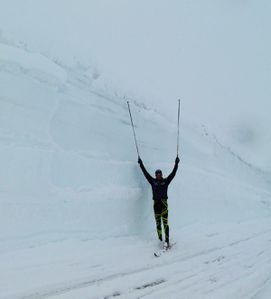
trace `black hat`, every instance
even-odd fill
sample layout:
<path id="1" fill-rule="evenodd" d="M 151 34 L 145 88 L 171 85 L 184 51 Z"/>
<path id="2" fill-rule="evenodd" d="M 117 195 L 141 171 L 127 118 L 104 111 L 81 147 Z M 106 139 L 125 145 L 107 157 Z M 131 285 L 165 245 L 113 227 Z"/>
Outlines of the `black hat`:
<path id="1" fill-rule="evenodd" d="M 158 169 L 155 171 L 155 175 L 160 174 L 162 174 L 162 170 Z"/>

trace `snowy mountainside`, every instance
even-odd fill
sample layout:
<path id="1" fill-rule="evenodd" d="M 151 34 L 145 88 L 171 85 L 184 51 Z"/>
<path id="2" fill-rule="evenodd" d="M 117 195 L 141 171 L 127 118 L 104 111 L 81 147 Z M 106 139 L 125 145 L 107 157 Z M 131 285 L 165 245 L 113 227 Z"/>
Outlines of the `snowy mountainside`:
<path id="1" fill-rule="evenodd" d="M 269 37 L 271 4 L 269 0 L 253 1 L 223 1 L 205 0 L 185 1 L 173 0 L 169 2 L 162 0 L 137 1 L 85 0 L 69 1 L 63 0 L 42 2 L 34 0 L 24 2 L 17 0 L 2 0 L 0 14 L 0 42 L 18 44 L 22 47 L 53 58 L 70 66 L 78 63 L 77 73 L 82 75 L 77 83 L 87 80 L 82 74 L 82 68 L 90 67 L 91 76 L 98 85 L 103 80 L 115 91 L 140 100 L 140 102 L 150 103 L 171 118 L 175 111 L 176 98 L 182 97 L 190 120 L 194 118 L 208 124 L 224 144 L 228 145 L 246 161 L 270 172 L 271 161 L 269 155 L 271 142 L 270 129 L 270 85 L 271 45 Z M 93 71 L 97 67 L 98 72 Z"/>
<path id="2" fill-rule="evenodd" d="M 270 95 L 271 45 L 269 37 L 271 2 L 267 0 L 255 1 L 187 1 L 141 0 L 133 1 L 115 0 L 56 0 L 36 1 L 2 0 L 0 12 L 0 271 L 0 299 L 136 299 L 191 299 L 271 299 L 271 233 Z M 135 124 L 141 158 L 151 174 L 159 167 L 166 177 L 172 169 L 176 155 L 177 127 L 177 98 L 182 99 L 180 157 L 181 161 L 177 174 L 169 188 L 169 221 L 170 241 L 176 245 L 156 259 L 153 252 L 160 252 L 155 226 L 151 189 L 139 168 L 126 101 L 129 100 Z"/>
<path id="3" fill-rule="evenodd" d="M 125 99 L 105 91 L 95 86 L 96 75 L 88 70 L 72 69 L 43 55 L 10 45 L 0 44 L 1 84 L 0 111 L 1 133 L 0 137 L 1 147 L 1 208 L 2 236 L 28 236 L 34 233 L 49 234 L 79 233 L 92 238 L 133 234 L 146 234 L 153 230 L 150 188 L 146 183 L 138 167 L 126 103 Z M 269 215 L 269 187 L 268 176 L 244 162 L 219 142 L 218 138 L 202 124 L 190 122 L 184 106 L 181 133 L 181 163 L 179 172 L 170 189 L 170 200 L 172 207 L 172 222 L 176 228 L 194 222 L 222 220 L 227 221 L 256 216 Z M 158 167 L 164 169 L 165 175 L 171 171 L 176 154 L 176 119 L 175 115 L 170 119 L 137 100 L 130 99 L 142 158 L 151 173 Z"/>

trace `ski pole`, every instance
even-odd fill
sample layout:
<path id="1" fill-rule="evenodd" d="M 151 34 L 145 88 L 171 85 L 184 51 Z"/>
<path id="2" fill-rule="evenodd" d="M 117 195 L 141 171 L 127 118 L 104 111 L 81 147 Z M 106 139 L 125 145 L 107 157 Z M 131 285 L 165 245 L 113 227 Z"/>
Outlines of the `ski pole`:
<path id="1" fill-rule="evenodd" d="M 135 142 L 136 148 L 138 155 L 138 157 L 140 157 L 139 152 L 138 145 L 137 141 L 136 136 L 134 125 L 131 112 L 130 107 L 129 101 L 127 101 L 128 109 L 130 117 L 132 129 L 133 129 L 134 140 Z"/>
<path id="2" fill-rule="evenodd" d="M 179 98 L 178 103 L 178 126 L 177 141 L 177 158 L 179 155 L 179 143 L 180 127 L 180 109 L 181 103 Z"/>

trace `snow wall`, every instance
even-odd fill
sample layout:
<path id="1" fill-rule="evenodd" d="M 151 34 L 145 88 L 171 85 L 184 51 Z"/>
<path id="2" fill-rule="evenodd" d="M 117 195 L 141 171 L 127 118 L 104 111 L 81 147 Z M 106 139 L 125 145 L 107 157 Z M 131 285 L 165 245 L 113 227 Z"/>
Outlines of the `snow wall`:
<path id="1" fill-rule="evenodd" d="M 60 235 L 87 238 L 104 238 L 135 234 L 149 236 L 154 230 L 151 191 L 137 164 L 137 157 L 125 99 L 109 91 L 95 87 L 96 73 L 79 65 L 72 68 L 41 54 L 31 52 L 26 49 L 9 44 L 0 43 L 0 192 L 1 198 L 0 223 L 2 240 L 21 237 L 48 236 Z M 239 221 L 254 217 L 270 216 L 270 176 L 245 162 L 226 145 L 205 125 L 191 121 L 184 108 L 182 112 L 180 153 L 181 161 L 179 170 L 169 189 L 170 223 L 174 235 L 174 228 L 178 228 L 198 222 Z M 148 170 L 153 174 L 156 168 L 161 168 L 166 176 L 172 170 L 176 153 L 176 139 L 177 115 L 172 115 L 171 120 L 147 104 L 130 98 L 131 108 L 134 118 L 141 156 Z"/>

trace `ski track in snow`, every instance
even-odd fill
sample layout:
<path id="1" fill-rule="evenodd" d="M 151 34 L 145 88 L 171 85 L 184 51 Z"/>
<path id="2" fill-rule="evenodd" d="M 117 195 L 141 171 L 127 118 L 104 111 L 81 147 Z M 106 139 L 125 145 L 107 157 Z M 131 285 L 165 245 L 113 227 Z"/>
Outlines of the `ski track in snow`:
<path id="1" fill-rule="evenodd" d="M 173 249 L 158 259 L 153 257 L 151 244 L 137 248 L 125 247 L 126 239 L 119 239 L 119 246 L 115 247 L 113 255 L 110 248 L 104 251 L 108 256 L 116 259 L 120 264 L 115 271 L 116 264 L 108 266 L 104 263 L 102 273 L 92 274 L 96 278 L 84 279 L 77 279 L 73 282 L 69 282 L 48 286 L 24 294 L 5 297 L 9 299 L 30 299 L 57 298 L 62 299 L 67 298 L 109 298 L 113 297 L 124 298 L 193 298 L 262 298 L 254 296 L 254 292 L 264 287 L 269 278 L 271 269 L 271 229 L 253 228 L 254 223 L 240 224 L 242 232 L 247 227 L 247 231 L 244 236 L 231 230 L 226 233 L 227 241 L 222 241 L 222 234 L 215 234 L 210 237 L 211 231 L 205 236 L 205 244 L 199 235 L 200 243 L 190 237 L 193 233 L 193 227 L 185 232 L 182 238 L 185 248 L 179 242 Z M 87 256 L 83 263 L 88 266 L 89 270 L 95 272 L 95 265 L 90 265 Z M 130 261 L 132 268 L 120 270 L 128 266 Z M 123 255 L 123 261 L 121 255 L 117 256 L 118 249 Z M 54 272 L 54 263 L 50 271 Z M 99 254 L 95 250 L 92 255 Z M 139 257 L 134 255 L 139 251 Z M 72 265 L 65 265 L 72 268 Z M 254 231 L 249 233 L 249 229 Z M 183 232 L 179 232 L 180 237 Z M 142 254 L 142 262 L 140 256 Z"/>

